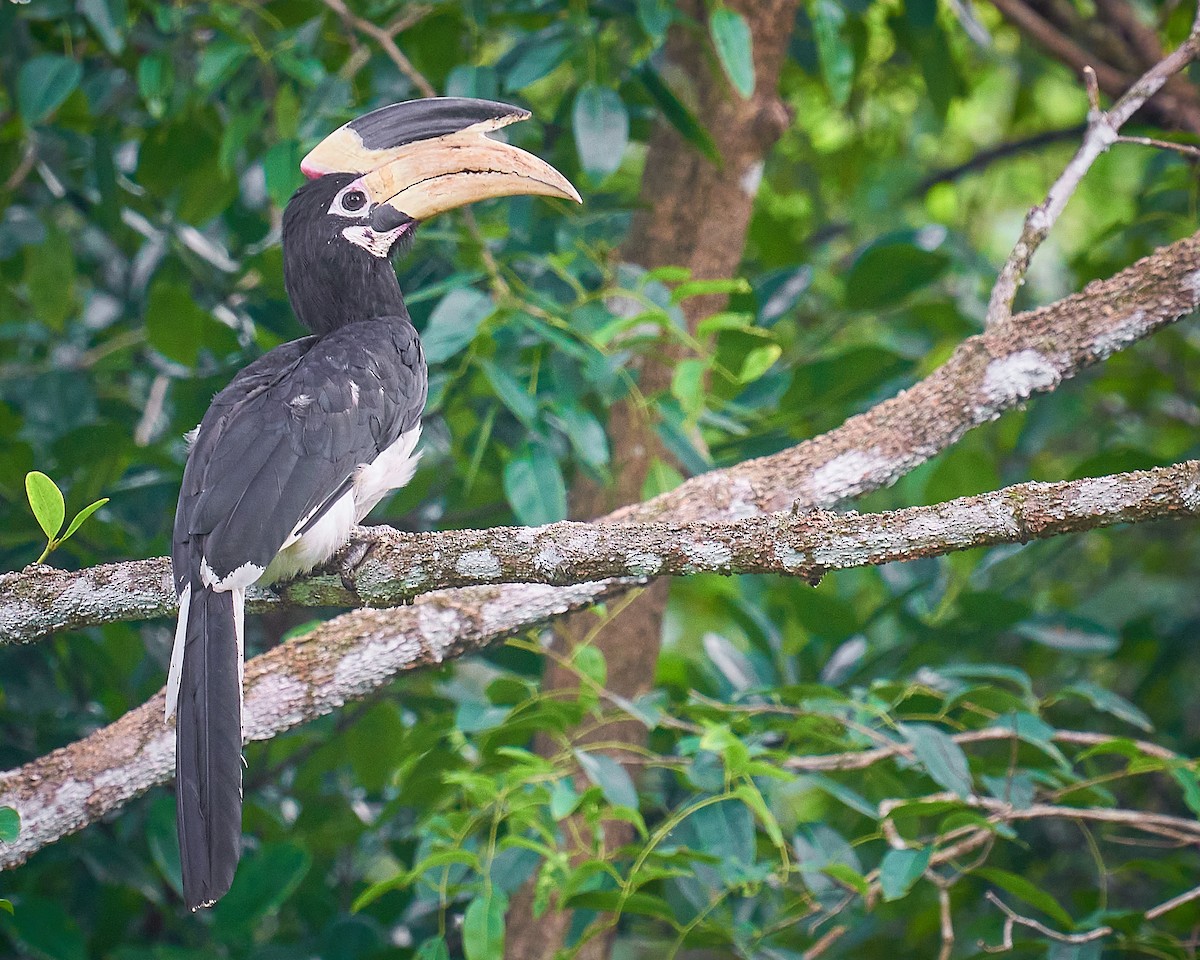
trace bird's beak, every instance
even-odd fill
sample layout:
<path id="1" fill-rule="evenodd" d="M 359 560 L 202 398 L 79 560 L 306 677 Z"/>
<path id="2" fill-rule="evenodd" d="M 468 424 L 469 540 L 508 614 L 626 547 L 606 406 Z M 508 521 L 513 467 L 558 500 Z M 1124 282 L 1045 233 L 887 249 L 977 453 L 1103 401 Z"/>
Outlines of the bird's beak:
<path id="1" fill-rule="evenodd" d="M 393 221 L 397 216 L 421 221 L 454 208 L 487 198 L 525 194 L 555 197 L 581 202 L 578 192 L 562 174 L 538 157 L 511 145 L 487 137 L 486 133 L 531 116 L 527 110 L 496 102 L 462 98 L 435 98 L 392 104 L 347 123 L 317 145 L 302 161 L 301 170 L 310 179 L 334 172 L 353 172 L 363 174 L 356 182 L 373 203 L 372 221 Z"/>

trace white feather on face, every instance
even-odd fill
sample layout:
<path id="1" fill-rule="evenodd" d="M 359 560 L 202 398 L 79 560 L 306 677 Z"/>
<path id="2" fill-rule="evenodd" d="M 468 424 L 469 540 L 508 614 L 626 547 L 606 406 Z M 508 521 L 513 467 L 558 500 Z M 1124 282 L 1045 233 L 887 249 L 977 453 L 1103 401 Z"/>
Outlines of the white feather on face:
<path id="1" fill-rule="evenodd" d="M 378 258 L 386 259 L 389 255 L 392 246 L 401 233 L 407 229 L 409 225 L 405 224 L 392 230 L 384 232 L 377 232 L 367 225 L 348 226 L 342 230 L 343 237 Z"/>

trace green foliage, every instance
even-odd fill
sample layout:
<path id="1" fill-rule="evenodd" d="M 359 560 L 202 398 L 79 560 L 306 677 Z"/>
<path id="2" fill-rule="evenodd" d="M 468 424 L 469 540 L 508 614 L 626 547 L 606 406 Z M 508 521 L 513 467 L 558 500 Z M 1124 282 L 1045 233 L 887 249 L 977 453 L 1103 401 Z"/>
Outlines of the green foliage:
<path id="1" fill-rule="evenodd" d="M 523 637 L 473 660 L 402 679 L 377 698 L 247 749 L 246 833 L 254 842 L 221 909 L 193 918 L 180 909 L 172 798 L 159 789 L 4 876 L 16 916 L 0 916 L 0 953 L 26 957 L 450 957 L 500 955 L 506 904 L 530 881 L 536 910 L 571 909 L 571 950 L 614 928 L 622 956 L 693 950 L 763 960 L 795 960 L 839 924 L 851 928 L 826 957 L 937 953 L 939 880 L 949 880 L 959 953 L 999 941 L 1003 922 L 987 891 L 1059 932 L 1114 927 L 1104 949 L 1185 957 L 1200 910 L 1193 901 L 1148 922 L 1139 911 L 1195 885 L 1195 847 L 1135 847 L 1122 830 L 1069 821 L 994 822 L 984 802 L 1158 811 L 1194 821 L 1200 808 L 1195 710 L 1200 543 L 1184 523 L 1127 529 L 831 576 L 819 587 L 758 576 L 673 583 L 663 654 L 649 694 L 629 703 L 605 689 L 616 668 L 586 644 L 563 660 L 582 680 L 575 698 L 540 691 L 541 638 Z M 702 24 L 663 0 L 469 4 L 436 1 L 396 41 L 439 92 L 512 99 L 536 118 L 508 132 L 579 182 L 587 203 L 577 211 L 522 197 L 424 225 L 398 272 L 431 363 L 431 396 L 420 471 L 376 516 L 410 529 L 558 520 L 575 483 L 607 483 L 629 451 L 604 431 L 612 404 L 626 399 L 656 425 L 671 460 L 652 463 L 645 494 L 814 436 L 915 382 L 979 327 L 988 289 L 1021 219 L 1074 149 L 1072 141 L 1015 154 L 927 188 L 924 178 L 1000 144 L 1082 122 L 1087 98 L 1071 74 L 1024 45 L 988 6 L 975 10 L 995 43 L 977 46 L 961 5 L 815 0 L 800 5 L 779 91 L 794 118 L 764 167 L 738 281 L 715 281 L 621 263 L 654 123 L 670 122 L 686 148 L 723 162 L 687 78 L 662 51 L 671 24 L 698 38 L 731 97 L 762 93 L 739 14 L 714 2 Z M 320 0 L 167 4 L 151 0 L 47 1 L 0 6 L 0 516 L 0 563 L 21 567 L 46 537 L 69 567 L 166 553 L 188 431 L 236 369 L 299 331 L 285 301 L 275 227 L 305 149 L 362 110 L 418 94 L 370 37 L 358 37 Z M 1094 474 L 1197 456 L 1199 341 L 1185 323 L 992 424 L 856 508 L 881 509 L 975 492 L 1009 482 Z M 169 623 L 113 624 L 1 652 L 0 762 L 6 770 L 86 735 L 157 693 L 169 662 Z M 1036 262 L 1019 305 L 1045 303 L 1194 230 L 1195 172 L 1179 157 L 1120 144 L 1099 160 Z M 646 729 L 645 750 L 611 753 L 572 733 L 617 718 Z M 36 464 L 82 504 L 112 494 L 108 509 L 70 525 L 56 484 L 25 490 Z M 633 371 L 667 341 L 683 354 L 669 382 L 652 391 Z M 680 305 L 714 292 L 730 301 L 689 335 Z M 855 769 L 804 768 L 811 757 L 884 749 L 888 755 Z M 352 12 L 381 25 L 413 9 L 392 0 L 353 0 Z M 949 864 L 935 859 L 948 841 L 978 830 L 988 843 Z M 251 620 L 251 651 L 276 643 L 293 623 Z M 1019 927 L 1017 946 L 1035 956 L 1063 946 Z M 1161 32 L 1175 44 L 1191 12 L 1180 5 Z M 613 857 L 599 855 L 600 832 L 623 838 Z"/>
<path id="2" fill-rule="evenodd" d="M 108 502 L 108 498 L 102 498 L 81 509 L 74 517 L 64 532 L 62 528 L 65 517 L 65 503 L 63 494 L 51 478 L 38 471 L 32 471 L 25 476 L 25 485 L 28 502 L 36 520 L 47 537 L 47 543 L 36 563 L 42 563 L 46 557 L 74 534 L 89 517 Z"/>

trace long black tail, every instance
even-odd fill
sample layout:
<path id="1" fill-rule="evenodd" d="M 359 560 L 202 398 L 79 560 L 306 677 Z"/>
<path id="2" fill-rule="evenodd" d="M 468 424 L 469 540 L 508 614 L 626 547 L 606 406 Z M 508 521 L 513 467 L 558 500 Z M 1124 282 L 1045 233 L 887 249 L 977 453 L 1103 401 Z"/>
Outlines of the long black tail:
<path id="1" fill-rule="evenodd" d="M 232 592 L 214 592 L 196 581 L 192 585 L 177 711 L 176 757 L 177 824 L 185 901 L 190 910 L 211 905 L 229 889 L 240 855 L 242 807 L 242 741 L 240 663 Z"/>

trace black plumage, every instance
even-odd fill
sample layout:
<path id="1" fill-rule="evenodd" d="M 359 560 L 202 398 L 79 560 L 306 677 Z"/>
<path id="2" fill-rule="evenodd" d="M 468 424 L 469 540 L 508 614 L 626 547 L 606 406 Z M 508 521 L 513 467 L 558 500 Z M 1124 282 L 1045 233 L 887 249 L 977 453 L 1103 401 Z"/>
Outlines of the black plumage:
<path id="1" fill-rule="evenodd" d="M 189 610 L 184 632 L 177 707 L 177 814 L 186 902 L 192 908 L 213 902 L 229 888 L 241 849 L 241 652 L 237 632 L 236 592 L 258 579 L 289 539 L 310 533 L 342 496 L 352 495 L 358 472 L 417 426 L 425 403 L 427 376 L 418 336 L 410 321 L 390 262 L 346 240 L 340 231 L 358 223 L 326 214 L 332 198 L 354 177 L 333 174 L 302 186 L 287 208 L 283 234 L 286 285 L 298 318 L 317 334 L 277 347 L 245 368 L 214 399 L 197 432 L 186 465 L 174 526 L 172 560 L 177 593 L 189 592 Z M 213 589 L 243 569 L 235 589 Z"/>
<path id="2" fill-rule="evenodd" d="M 425 361 L 388 256 L 412 240 L 417 220 L 490 196 L 533 194 L 580 200 L 577 192 L 556 170 L 530 154 L 484 134 L 529 115 L 526 110 L 489 101 L 439 98 L 390 105 L 342 126 L 306 155 L 300 170 L 312 180 L 294 194 L 283 215 L 284 280 L 296 317 L 313 335 L 278 347 L 244 369 L 215 397 L 196 433 L 184 473 L 173 533 L 172 565 L 180 613 L 167 690 L 167 716 L 177 709 L 177 812 L 185 901 L 192 908 L 211 904 L 228 890 L 240 855 L 243 625 L 246 588 L 256 583 L 303 572 L 324 561 L 344 542 L 352 526 L 385 494 L 410 480 L 427 386 Z"/>

